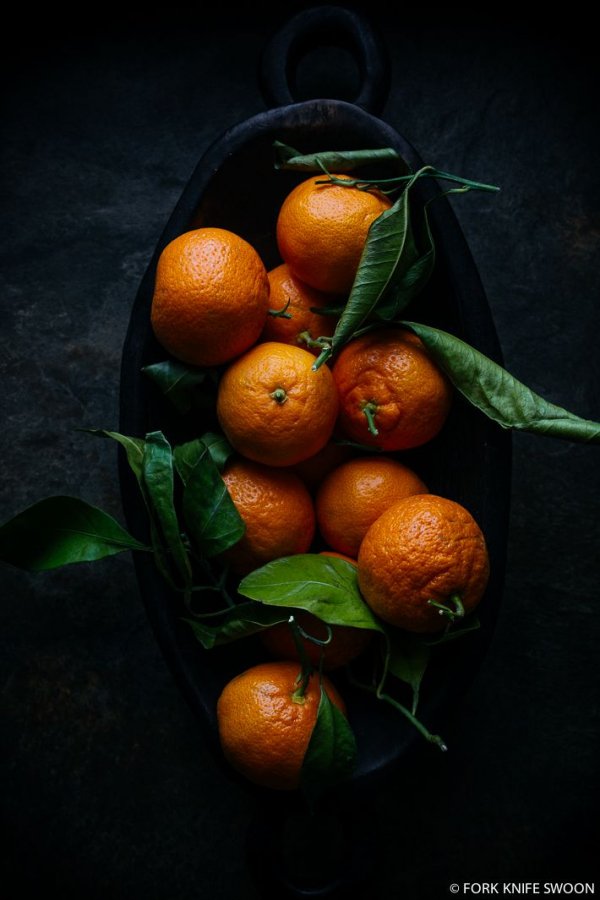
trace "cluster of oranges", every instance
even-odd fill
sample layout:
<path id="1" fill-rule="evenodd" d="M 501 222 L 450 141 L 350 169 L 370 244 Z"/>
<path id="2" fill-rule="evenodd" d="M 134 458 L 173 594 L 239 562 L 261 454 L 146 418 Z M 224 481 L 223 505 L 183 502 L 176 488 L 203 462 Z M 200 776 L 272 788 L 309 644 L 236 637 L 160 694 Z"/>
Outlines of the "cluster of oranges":
<path id="1" fill-rule="evenodd" d="M 451 404 L 451 387 L 414 334 L 395 326 L 374 329 L 346 344 L 331 366 L 313 367 L 320 338 L 332 336 L 336 319 L 326 311 L 343 305 L 351 288 L 371 223 L 391 205 L 377 190 L 364 191 L 312 177 L 297 186 L 283 202 L 277 222 L 277 241 L 284 263 L 268 273 L 254 248 L 241 237 L 220 228 L 203 228 L 182 234 L 165 248 L 158 263 L 151 321 L 158 340 L 178 359 L 197 366 L 221 366 L 216 412 L 223 431 L 237 454 L 227 465 L 222 477 L 246 527 L 244 537 L 225 554 L 228 565 L 241 576 L 276 558 L 310 551 L 317 531 L 328 554 L 341 555 L 357 566 L 359 587 L 367 604 L 384 622 L 415 632 L 437 631 L 445 626 L 444 607 L 452 598 L 468 613 L 479 601 L 487 583 L 488 563 L 484 537 L 469 512 L 455 502 L 431 494 L 419 476 L 395 457 L 359 454 L 333 440 L 337 436 L 389 453 L 417 447 L 432 439 L 442 428 Z M 225 688 L 217 706 L 222 747 L 233 765 L 257 783 L 282 789 L 297 787 L 302 761 L 317 714 L 319 688 L 314 676 L 298 694 L 298 663 L 286 661 L 262 664 L 236 677 Z M 364 650 L 370 632 L 336 625 L 323 657 L 325 669 L 343 665 Z M 282 624 L 263 631 L 264 646 L 279 660 L 299 659 L 289 626 Z M 317 638 L 325 638 L 325 625 L 307 613 L 298 613 L 298 623 Z M 326 678 L 323 684 L 332 701 L 343 711 L 343 701 Z M 317 663 L 320 650 L 308 641 L 305 652 Z"/>

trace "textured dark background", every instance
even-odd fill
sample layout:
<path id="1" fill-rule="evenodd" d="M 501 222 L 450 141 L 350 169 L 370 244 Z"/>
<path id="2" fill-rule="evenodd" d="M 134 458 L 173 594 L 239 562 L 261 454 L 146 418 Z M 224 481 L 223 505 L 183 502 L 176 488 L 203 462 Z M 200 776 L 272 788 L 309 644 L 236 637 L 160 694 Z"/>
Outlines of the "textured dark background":
<path id="1" fill-rule="evenodd" d="M 37 45 L 26 21 L 4 48 L 5 128 L 0 150 L 5 213 L 3 243 L 0 520 L 49 493 L 72 493 L 120 515 L 114 447 L 76 432 L 80 426 L 116 427 L 120 351 L 135 290 L 160 231 L 200 154 L 226 127 L 264 108 L 254 75 L 260 49 L 277 21 L 259 13 L 208 19 L 180 8 L 158 20 L 102 16 L 94 30 L 75 22 L 37 21 Z M 158 651 L 139 600 L 131 564 L 126 557 L 33 577 L 3 567 L 1 617 L 3 885 L 12 899 L 56 893 L 66 898 L 250 900 L 258 896 L 244 868 L 244 839 L 256 802 L 216 766 Z M 450 881 L 589 880 L 597 848 L 594 831 L 599 743 L 597 657 L 598 450 L 519 434 L 515 437 L 512 511 L 505 599 L 492 649 L 447 738 L 452 750 L 445 759 L 427 753 L 372 794 L 382 833 L 384 897 L 445 897 Z M 585 417 L 598 419 L 598 257 L 600 248 L 599 121 L 595 76 L 585 34 L 547 23 L 542 31 L 486 25 L 405 24 L 381 16 L 393 68 L 393 88 L 384 116 L 438 167 L 502 185 L 500 196 L 473 195 L 454 202 L 486 287 L 508 368 L 536 390 Z M 334 80 L 339 85 L 350 74 L 338 52 Z M 306 92 L 312 83 L 309 64 L 303 68 Z"/>

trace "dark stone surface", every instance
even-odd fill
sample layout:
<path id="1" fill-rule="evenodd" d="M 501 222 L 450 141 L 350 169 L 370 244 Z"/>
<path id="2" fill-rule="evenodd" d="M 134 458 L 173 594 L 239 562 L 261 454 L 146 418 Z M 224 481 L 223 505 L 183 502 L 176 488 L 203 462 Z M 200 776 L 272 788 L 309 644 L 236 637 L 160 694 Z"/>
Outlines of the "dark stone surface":
<path id="1" fill-rule="evenodd" d="M 272 26 L 261 18 L 204 24 L 188 12 L 173 23 L 107 23 L 97 33 L 54 25 L 54 41 L 4 58 L 5 134 L 1 149 L 5 200 L 1 351 L 2 468 L 1 521 L 49 493 L 73 493 L 120 515 L 114 448 L 76 431 L 80 426 L 116 426 L 119 358 L 133 295 L 161 229 L 201 151 L 229 125 L 263 108 L 254 75 L 258 54 Z M 217 767 L 161 658 L 142 611 L 130 562 L 124 557 L 35 577 L 2 568 L 2 729 L 3 884 L 15 883 L 8 896 L 28 898 L 54 892 L 66 898 L 256 898 L 244 861 L 244 840 L 256 801 Z M 489 657 L 447 735 L 451 753 L 439 759 L 428 753 L 391 778 L 372 798 L 382 833 L 382 896 L 444 897 L 450 881 L 590 880 L 596 849 L 592 826 L 597 800 L 598 707 L 597 646 L 598 450 L 519 434 L 514 441 L 513 505 L 504 607 Z M 501 195 L 458 198 L 454 203 L 486 286 L 508 368 L 537 391 L 585 417 L 599 419 L 597 331 L 600 192 L 597 167 L 598 113 L 590 56 L 572 35 L 491 28 L 405 25 L 383 21 L 392 59 L 393 89 L 384 117 L 438 167 L 502 185 Z"/>

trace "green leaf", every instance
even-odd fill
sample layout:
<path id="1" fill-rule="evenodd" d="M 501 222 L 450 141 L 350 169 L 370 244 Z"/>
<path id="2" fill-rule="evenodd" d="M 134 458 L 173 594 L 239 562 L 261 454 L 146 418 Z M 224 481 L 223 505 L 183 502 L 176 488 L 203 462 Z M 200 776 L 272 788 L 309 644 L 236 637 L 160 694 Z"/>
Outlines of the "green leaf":
<path id="1" fill-rule="evenodd" d="M 115 440 L 125 449 L 129 465 L 139 482 L 141 482 L 142 476 L 142 465 L 145 443 L 143 439 L 123 435 L 117 432 L 109 431 L 101 429 L 85 429 L 86 432 L 96 436 L 108 438 Z"/>
<path id="2" fill-rule="evenodd" d="M 191 471 L 198 461 L 205 448 L 209 450 L 211 456 L 219 471 L 223 471 L 225 464 L 235 451 L 223 435 L 207 432 L 200 438 L 175 447 L 173 451 L 174 460 L 178 473 L 185 485 Z"/>
<path id="3" fill-rule="evenodd" d="M 378 305 L 376 311 L 377 318 L 384 321 L 393 321 L 423 289 L 432 274 L 435 263 L 435 248 L 428 218 L 427 206 L 425 205 L 422 216 L 423 220 L 421 229 L 423 233 L 419 242 L 415 243 L 412 224 L 409 217 L 405 251 L 402 262 L 393 280 L 388 297 L 383 299 Z"/>
<path id="4" fill-rule="evenodd" d="M 400 631 L 396 629 L 386 628 L 386 635 L 388 642 L 389 655 L 387 665 L 388 672 L 409 685 L 413 693 L 412 714 L 415 715 L 417 708 L 421 683 L 431 655 L 429 646 L 412 635 Z"/>
<path id="5" fill-rule="evenodd" d="M 197 638 L 205 649 L 211 649 L 216 646 L 229 643 L 264 630 L 276 624 L 288 621 L 290 614 L 287 610 L 272 608 L 256 603 L 244 603 L 227 610 L 216 625 L 209 624 L 206 620 L 201 621 L 186 619 Z"/>
<path id="6" fill-rule="evenodd" d="M 345 716 L 331 701 L 322 685 L 316 720 L 304 758 L 301 773 L 301 786 L 310 801 L 314 802 L 326 789 L 333 786 L 350 777 L 356 765 L 357 750 L 355 737 Z"/>
<path id="7" fill-rule="evenodd" d="M 446 373 L 454 385 L 466 399 L 503 428 L 521 430 L 580 442 L 600 443 L 600 422 L 582 419 L 566 410 L 547 401 L 511 375 L 506 370 L 460 339 L 443 331 L 413 322 L 400 322 L 415 333 L 423 342 L 434 359 Z"/>
<path id="8" fill-rule="evenodd" d="M 174 483 L 173 460 L 171 446 L 161 431 L 147 434 L 142 466 L 143 472 L 143 483 L 150 506 L 166 545 L 167 552 L 182 577 L 186 587 L 191 586 L 191 567 L 187 552 L 182 541 L 181 532 L 174 504 Z M 155 550 L 160 550 L 160 542 L 157 535 L 153 535 Z"/>
<path id="9" fill-rule="evenodd" d="M 141 369 L 156 385 L 164 396 L 172 403 L 179 413 L 186 414 L 194 407 L 195 396 L 198 387 L 204 380 L 206 376 L 206 371 L 174 360 L 169 360 L 147 366 Z"/>
<path id="10" fill-rule="evenodd" d="M 269 563 L 245 577 L 238 587 L 238 592 L 244 596 L 268 605 L 290 608 L 299 608 L 310 612 L 328 624 L 335 624 L 380 631 L 382 627 L 362 598 L 358 586 L 356 566 L 344 560 L 317 554 L 299 554 L 289 557 L 284 557 Z"/>
<path id="11" fill-rule="evenodd" d="M 365 150 L 335 151 L 325 151 L 305 155 L 283 143 L 275 140 L 274 144 L 275 156 L 275 169 L 280 170 L 290 170 L 308 172 L 323 172 L 323 166 L 332 172 L 339 173 L 350 171 L 362 165 L 401 160 L 399 154 L 391 148 L 384 148 Z"/>
<path id="12" fill-rule="evenodd" d="M 32 571 L 48 570 L 72 563 L 93 561 L 128 550 L 146 550 L 150 549 L 134 538 L 110 515 L 80 499 L 66 496 L 57 496 L 44 499 L 28 508 L 0 527 L 0 559 L 14 566 Z"/>
<path id="13" fill-rule="evenodd" d="M 209 558 L 224 551 L 238 542 L 244 534 L 245 525 L 212 458 L 210 449 L 203 444 L 204 448 L 193 467 L 187 471 L 183 499 L 183 512 L 189 532 L 201 554 Z"/>

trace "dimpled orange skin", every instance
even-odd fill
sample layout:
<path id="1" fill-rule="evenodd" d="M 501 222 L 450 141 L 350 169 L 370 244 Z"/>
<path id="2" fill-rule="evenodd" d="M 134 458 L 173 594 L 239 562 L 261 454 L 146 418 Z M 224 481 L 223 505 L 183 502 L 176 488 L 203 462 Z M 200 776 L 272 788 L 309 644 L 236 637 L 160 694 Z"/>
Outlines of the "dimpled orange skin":
<path id="1" fill-rule="evenodd" d="M 402 450 L 420 446 L 435 437 L 442 427 L 450 410 L 452 395 L 451 383 L 431 359 L 417 336 L 405 330 L 392 328 L 371 332 L 349 343 L 341 352 L 332 369 L 340 397 L 340 411 L 339 424 L 344 433 L 356 441 L 388 451 Z M 376 437 L 369 430 L 364 408 L 368 404 L 373 404 L 375 425 L 379 433 Z"/>
<path id="2" fill-rule="evenodd" d="M 373 634 L 369 630 L 331 624 L 332 640 L 323 648 L 323 665 L 326 670 L 331 670 L 345 665 L 361 654 L 371 642 Z M 274 657 L 299 661 L 299 656 L 291 629 L 287 623 L 280 623 L 260 633 L 261 642 Z M 315 616 L 305 611 L 294 611 L 294 615 L 299 625 L 309 634 L 320 640 L 326 640 L 328 635 L 326 625 Z M 321 653 L 319 646 L 308 640 L 301 638 L 304 651 L 312 664 L 317 669 L 320 663 Z M 343 559 L 355 566 L 357 561 L 337 552 L 323 551 L 321 555 Z"/>
<path id="3" fill-rule="evenodd" d="M 285 263 L 268 272 L 270 288 L 270 309 L 276 311 L 285 309 L 286 316 L 268 315 L 261 337 L 261 341 L 275 341 L 300 346 L 314 354 L 320 351 L 307 345 L 303 335 L 307 335 L 313 340 L 323 336 L 333 336 L 336 321 L 335 317 L 312 312 L 311 308 L 321 308 L 332 304 L 332 298 L 308 286 L 295 277 Z"/>
<path id="4" fill-rule="evenodd" d="M 333 430 L 338 412 L 338 397 L 331 372 L 326 365 L 313 372 L 314 356 L 302 348 L 276 342 L 268 342 L 254 347 L 228 367 L 220 381 L 217 400 L 217 413 L 221 426 L 232 446 L 247 458 L 273 466 L 291 466 L 315 454 L 328 442 Z"/>
<path id="5" fill-rule="evenodd" d="M 234 233 L 218 228 L 201 228 L 182 234 L 165 247 L 158 261 L 151 315 L 152 327 L 159 342 L 176 358 L 196 366 L 215 366 L 228 361 L 241 354 L 257 341 L 264 326 L 269 306 L 269 286 L 266 270 L 259 256 L 252 246 Z"/>
<path id="6" fill-rule="evenodd" d="M 361 191 L 354 187 L 348 188 L 330 183 L 316 184 L 327 176 L 313 176 L 300 184 L 289 194 L 282 205 L 277 222 L 277 240 L 281 256 L 298 278 L 320 291 L 337 294 L 347 294 L 352 286 L 370 226 L 377 217 L 391 206 L 391 202 L 377 191 Z M 346 174 L 337 178 L 348 179 Z"/>
<path id="7" fill-rule="evenodd" d="M 341 553 L 356 557 L 365 534 L 376 519 L 392 505 L 407 496 L 420 493 L 427 493 L 428 489 L 422 480 L 410 469 L 398 461 L 388 458 L 370 456 L 350 460 L 333 470 L 323 481 L 316 495 L 316 509 L 317 521 L 321 534 L 327 543 Z"/>
<path id="8" fill-rule="evenodd" d="M 459 595 L 467 614 L 478 605 L 485 590 L 489 575 L 489 561 L 484 536 L 470 513 L 458 503 L 435 495 L 421 494 L 401 500 L 380 516 L 368 531 L 361 545 L 358 560 L 358 578 L 360 589 L 366 602 L 379 617 L 390 624 L 418 633 L 440 631 L 448 622 L 436 608 L 428 605 L 429 598 L 445 604 L 455 594 Z"/>
<path id="9" fill-rule="evenodd" d="M 217 704 L 218 729 L 224 755 L 233 767 L 252 782 L 264 787 L 288 791 L 298 788 L 302 764 L 316 719 L 320 698 L 319 677 L 313 673 L 302 701 L 297 703 L 292 697 L 300 671 L 299 663 L 287 661 L 260 664 L 242 673 L 230 681 L 223 690 Z M 330 700 L 345 714 L 345 704 L 332 683 L 324 676 L 323 686 Z"/>
<path id="10" fill-rule="evenodd" d="M 315 517 L 313 503 L 307 489 L 299 477 L 290 471 L 270 468 L 247 460 L 239 459 L 227 465 L 222 476 L 231 497 L 246 526 L 245 533 L 239 542 L 222 555 L 238 574 L 246 574 L 274 559 L 308 551 L 315 533 Z"/>

